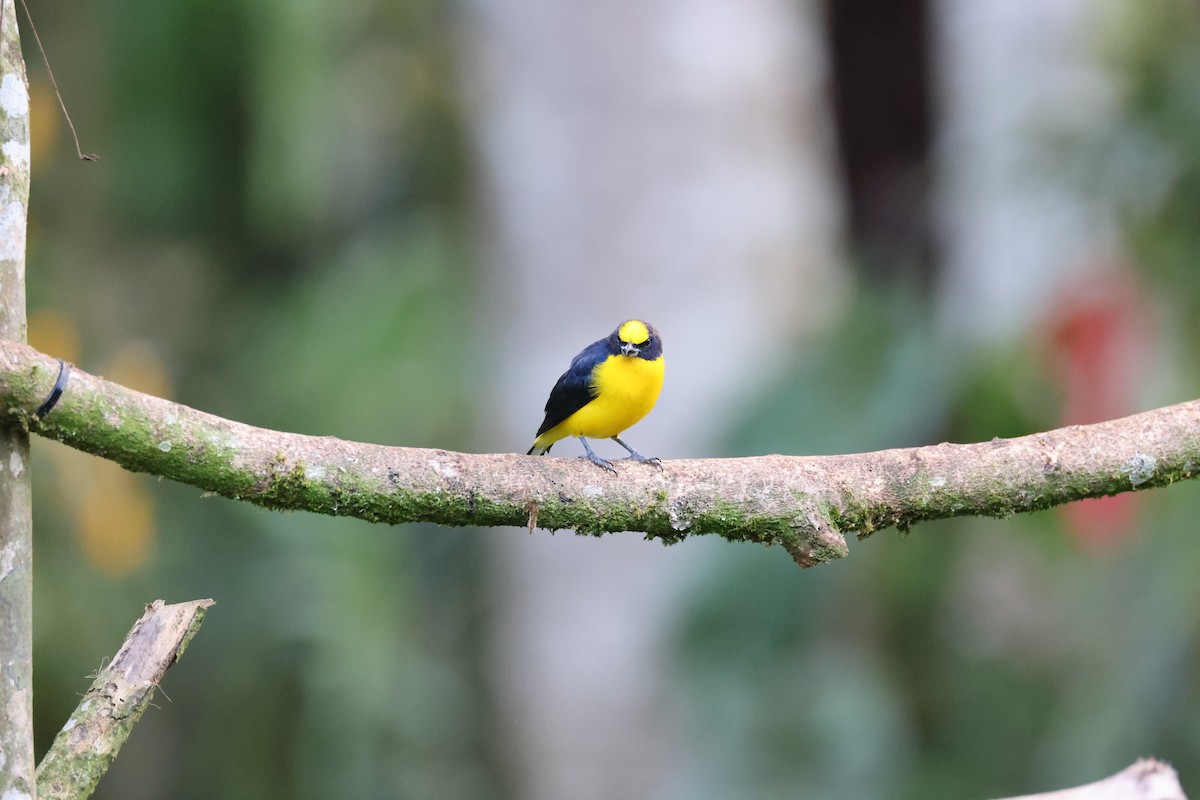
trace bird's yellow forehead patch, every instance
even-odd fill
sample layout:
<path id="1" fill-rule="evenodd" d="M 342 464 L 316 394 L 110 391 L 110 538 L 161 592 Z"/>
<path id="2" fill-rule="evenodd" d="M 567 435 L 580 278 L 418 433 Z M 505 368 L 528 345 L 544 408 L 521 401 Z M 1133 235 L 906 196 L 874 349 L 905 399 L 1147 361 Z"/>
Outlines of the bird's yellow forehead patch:
<path id="1" fill-rule="evenodd" d="M 638 320 L 630 320 L 623 323 L 618 330 L 618 337 L 621 341 L 633 344 L 641 344 L 647 341 L 650 337 L 649 331 L 644 323 Z"/>

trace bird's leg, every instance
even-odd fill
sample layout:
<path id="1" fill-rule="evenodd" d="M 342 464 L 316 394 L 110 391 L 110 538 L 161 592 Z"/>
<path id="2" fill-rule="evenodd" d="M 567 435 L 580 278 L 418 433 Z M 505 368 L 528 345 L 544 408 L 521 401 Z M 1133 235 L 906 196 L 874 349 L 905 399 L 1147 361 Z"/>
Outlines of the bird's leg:
<path id="1" fill-rule="evenodd" d="M 657 467 L 661 472 L 663 469 L 660 458 L 654 457 L 647 457 L 641 454 L 625 443 L 617 436 L 612 436 L 612 440 L 616 442 L 630 453 L 628 458 L 634 460 L 644 463 L 648 463 Z"/>
<path id="2" fill-rule="evenodd" d="M 580 436 L 579 438 L 586 452 L 585 457 L 597 465 L 617 475 L 617 471 L 610 462 L 597 456 L 590 447 L 585 437 Z"/>

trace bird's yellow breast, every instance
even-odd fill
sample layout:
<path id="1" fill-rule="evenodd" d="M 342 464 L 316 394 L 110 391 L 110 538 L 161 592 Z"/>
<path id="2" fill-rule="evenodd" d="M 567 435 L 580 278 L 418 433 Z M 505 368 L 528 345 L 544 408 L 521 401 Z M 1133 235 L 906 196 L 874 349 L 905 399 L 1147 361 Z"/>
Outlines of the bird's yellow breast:
<path id="1" fill-rule="evenodd" d="M 594 368 L 590 382 L 597 396 L 557 426 L 551 433 L 558 434 L 558 438 L 569 436 L 582 436 L 599 439 L 616 436 L 645 417 L 655 405 L 662 387 L 664 374 L 664 360 L 661 356 L 653 361 L 635 357 L 619 355 L 609 357 Z"/>

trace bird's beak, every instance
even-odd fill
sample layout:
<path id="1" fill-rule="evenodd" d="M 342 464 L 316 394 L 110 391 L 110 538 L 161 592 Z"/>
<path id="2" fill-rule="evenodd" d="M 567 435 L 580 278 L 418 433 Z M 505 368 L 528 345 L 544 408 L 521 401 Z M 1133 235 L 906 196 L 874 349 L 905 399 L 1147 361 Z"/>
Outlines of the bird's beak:
<path id="1" fill-rule="evenodd" d="M 640 353 L 640 349 L 635 345 L 631 343 L 622 343 L 621 353 L 626 356 L 636 356 Z"/>

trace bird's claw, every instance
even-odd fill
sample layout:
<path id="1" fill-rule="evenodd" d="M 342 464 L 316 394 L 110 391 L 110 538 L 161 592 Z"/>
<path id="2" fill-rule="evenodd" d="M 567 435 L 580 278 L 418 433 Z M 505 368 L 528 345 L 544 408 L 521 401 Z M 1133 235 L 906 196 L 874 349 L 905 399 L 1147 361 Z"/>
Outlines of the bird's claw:
<path id="1" fill-rule="evenodd" d="M 590 452 L 586 455 L 581 457 L 589 460 L 598 466 L 616 475 L 619 474 L 618 472 L 611 462 L 604 459 Z"/>
<path id="2" fill-rule="evenodd" d="M 648 457 L 635 453 L 621 460 L 632 460 L 641 463 L 645 463 L 658 468 L 661 473 L 664 469 L 660 458 L 656 457 Z"/>

